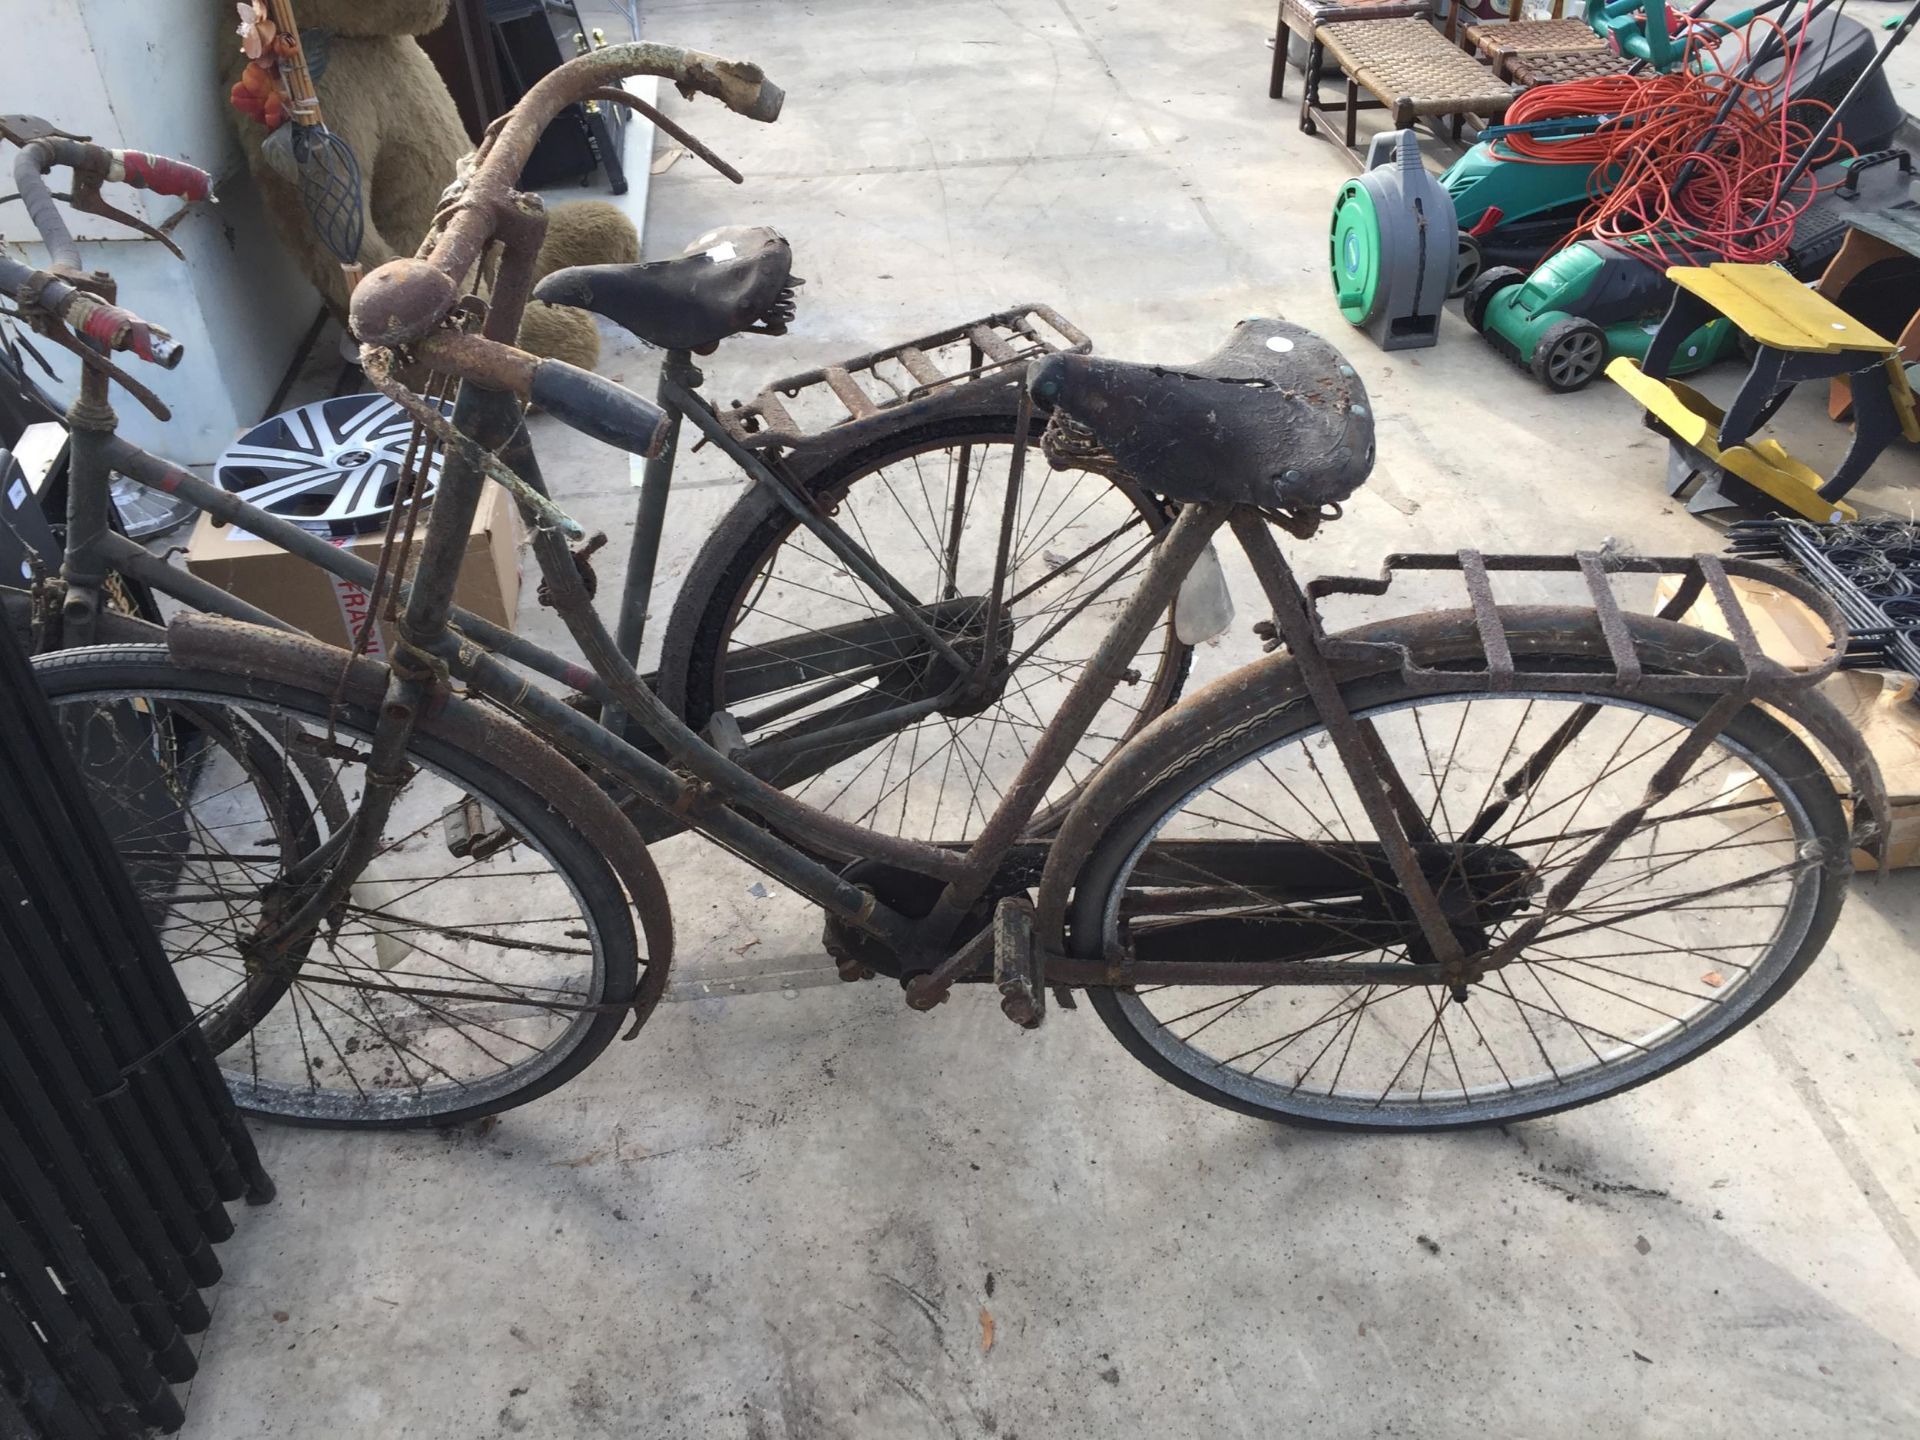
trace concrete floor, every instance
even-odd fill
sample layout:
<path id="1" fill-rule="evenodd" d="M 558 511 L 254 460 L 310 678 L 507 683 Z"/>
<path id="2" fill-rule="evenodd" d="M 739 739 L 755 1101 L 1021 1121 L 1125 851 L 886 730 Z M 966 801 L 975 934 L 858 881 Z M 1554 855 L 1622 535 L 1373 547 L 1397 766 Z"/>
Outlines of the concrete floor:
<path id="1" fill-rule="evenodd" d="M 1600 1434 L 1909 1436 L 1920 1431 L 1919 972 L 1911 943 L 1920 903 L 1911 873 L 1857 890 L 1827 955 L 1771 1017 L 1690 1067 L 1630 1096 L 1550 1121 L 1456 1138 L 1335 1139 L 1234 1117 L 1171 1090 L 1127 1057 L 1086 1009 L 1021 1034 L 980 994 L 916 1016 L 887 984 L 837 985 L 806 907 L 688 838 L 657 849 L 675 895 L 683 955 L 671 1005 L 569 1087 L 482 1130 L 385 1138 L 261 1129 L 282 1200 L 241 1217 L 184 1433 L 196 1440 L 271 1437 L 975 1437 Z M 750 394 L 759 379 L 1031 298 L 1053 302 L 1112 354 L 1179 361 L 1206 354 L 1241 316 L 1280 313 L 1335 338 L 1363 373 L 1382 421 L 1375 479 L 1304 557 L 1317 570 L 1365 570 L 1396 548 L 1572 549 L 1616 535 L 1649 552 L 1716 547 L 1716 535 L 1662 497 L 1663 450 L 1610 387 L 1554 399 L 1499 361 L 1449 312 L 1438 348 L 1386 356 L 1342 324 L 1324 279 L 1326 210 L 1346 166 L 1265 94 L 1272 6 L 1233 0 L 891 4 L 876 0 L 649 4 L 648 36 L 757 59 L 789 90 L 786 118 L 761 129 L 705 105 L 674 107 L 750 177 L 742 193 L 685 159 L 654 179 L 647 250 L 666 255 L 714 223 L 774 223 L 790 236 L 807 283 L 790 337 L 736 341 L 706 366 L 721 397 Z M 632 497 L 626 461 L 547 427 L 540 436 L 555 489 L 576 514 L 620 537 Z M 707 452 L 685 471 L 659 581 L 669 593 L 701 532 L 735 495 Z M 1253 654 L 1244 619 L 1197 666 L 1203 679 Z M 1913 456 L 1884 463 L 1872 494 L 1904 514 Z M 652 357 L 610 339 L 609 374 L 649 384 Z"/>

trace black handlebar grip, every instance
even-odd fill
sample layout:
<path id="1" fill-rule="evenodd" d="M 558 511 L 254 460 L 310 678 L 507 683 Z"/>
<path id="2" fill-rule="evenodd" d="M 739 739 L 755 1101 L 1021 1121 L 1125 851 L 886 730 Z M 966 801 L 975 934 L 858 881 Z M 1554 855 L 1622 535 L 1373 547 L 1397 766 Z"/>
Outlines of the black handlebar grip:
<path id="1" fill-rule="evenodd" d="M 746 117 L 765 123 L 772 123 L 780 117 L 784 102 L 784 89 L 771 81 L 763 79 L 755 102 L 747 109 L 742 112 Z"/>
<path id="2" fill-rule="evenodd" d="M 645 458 L 652 458 L 660 449 L 670 429 L 666 414 L 652 403 L 615 382 L 566 363 L 551 359 L 541 361 L 534 369 L 530 390 L 531 399 L 575 430 Z"/>

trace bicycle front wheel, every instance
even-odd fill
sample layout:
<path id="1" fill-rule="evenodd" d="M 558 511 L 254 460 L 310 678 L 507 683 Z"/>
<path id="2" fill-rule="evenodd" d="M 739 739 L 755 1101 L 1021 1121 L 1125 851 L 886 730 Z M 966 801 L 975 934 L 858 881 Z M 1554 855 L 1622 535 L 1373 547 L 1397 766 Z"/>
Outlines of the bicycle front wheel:
<path id="1" fill-rule="evenodd" d="M 383 1127 L 468 1120 L 532 1100 L 577 1074 L 611 1040 L 636 989 L 637 946 L 624 892 L 606 863 L 556 809 L 519 780 L 427 733 L 416 734 L 406 759 L 414 771 L 398 794 L 370 864 L 320 931 L 283 959 L 264 961 L 250 953 L 251 940 L 289 902 L 286 874 L 321 836 L 311 817 L 323 807 L 302 789 L 323 782 L 350 808 L 363 792 L 374 715 L 305 689 L 178 667 L 160 647 L 118 646 L 62 652 L 35 662 L 54 715 L 238 1103 L 252 1113 L 301 1123 Z"/>
<path id="2" fill-rule="evenodd" d="M 1370 984 L 1092 989 L 1091 1004 L 1130 1052 L 1173 1084 L 1228 1108 L 1282 1121 L 1364 1130 L 1439 1129 L 1510 1122 L 1588 1103 L 1653 1079 L 1732 1035 L 1785 993 L 1826 941 L 1844 896 L 1848 829 L 1831 781 L 1806 746 L 1778 721 L 1749 706 L 1517 958 L 1470 987 Z M 1143 790 L 1083 866 L 1071 914 L 1074 952 L 1090 958 L 1129 950 L 1140 959 L 1390 961 L 1414 958 L 1419 941 L 1350 782 L 1310 701 L 1297 692 L 1274 696 L 1250 719 L 1245 702 L 1219 693 L 1191 751 Z M 1579 671 L 1593 661 L 1534 657 L 1510 693 L 1411 691 L 1397 673 L 1348 683 L 1347 702 L 1375 730 L 1431 831 L 1422 859 L 1452 915 L 1470 918 L 1490 948 L 1535 914 L 1540 898 L 1621 813 L 1642 801 L 1650 778 L 1708 708 L 1705 697 L 1628 698 L 1599 675 L 1586 694 L 1526 691 L 1527 668 Z"/>

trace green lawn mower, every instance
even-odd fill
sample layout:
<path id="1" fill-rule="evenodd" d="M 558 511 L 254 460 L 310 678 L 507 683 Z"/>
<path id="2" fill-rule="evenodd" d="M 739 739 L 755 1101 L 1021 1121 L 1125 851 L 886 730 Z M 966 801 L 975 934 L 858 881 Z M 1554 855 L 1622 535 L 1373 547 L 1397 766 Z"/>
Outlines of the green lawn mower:
<path id="1" fill-rule="evenodd" d="M 1617 241 L 1583 240 L 1557 251 L 1528 275 L 1518 267 L 1496 266 L 1483 270 L 1466 288 L 1462 309 L 1468 322 L 1498 350 L 1557 394 L 1585 389 L 1615 356 L 1643 359 L 1674 292 L 1665 274 L 1668 263 L 1704 265 L 1726 257 L 1704 245 L 1690 246 L 1685 234 L 1669 235 L 1656 247 L 1650 237 Z M 1870 59 L 1801 150 L 1789 177 L 1796 182 L 1828 143 L 1843 114 L 1852 115 L 1859 100 L 1886 88 L 1880 70 L 1912 25 L 1911 16 Z M 1725 317 L 1716 317 L 1684 336 L 1667 370 L 1677 376 L 1700 370 L 1739 350 L 1740 334 Z M 1738 97 L 1732 91 L 1689 153 L 1706 155 Z M 1682 196 L 1699 162 L 1690 158 L 1679 170 L 1669 190 L 1670 198 Z M 1748 220 L 1758 225 L 1768 211 L 1764 204 Z M 1784 182 L 1774 193 L 1784 196 L 1792 186 Z M 1672 261 L 1674 250 L 1682 251 L 1683 261 Z"/>
<path id="2" fill-rule="evenodd" d="M 1672 294 L 1662 266 L 1626 251 L 1585 241 L 1559 252 L 1528 276 L 1512 266 L 1486 270 L 1469 285 L 1463 304 L 1466 320 L 1501 352 L 1556 394 L 1581 390 L 1599 375 L 1612 356 L 1643 357 Z M 1683 375 L 1708 366 L 1738 349 L 1739 332 L 1722 316 L 1692 332 L 1678 349 L 1670 372 Z"/>

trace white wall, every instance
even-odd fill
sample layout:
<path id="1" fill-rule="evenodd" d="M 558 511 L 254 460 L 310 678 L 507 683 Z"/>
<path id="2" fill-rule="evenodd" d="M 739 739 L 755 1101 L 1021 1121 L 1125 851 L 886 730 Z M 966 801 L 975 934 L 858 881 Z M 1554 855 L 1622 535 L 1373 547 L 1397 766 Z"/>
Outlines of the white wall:
<path id="1" fill-rule="evenodd" d="M 6 6 L 31 9 L 0 53 L 0 111 L 38 115 L 101 144 L 153 151 L 195 163 L 215 175 L 218 204 L 194 206 L 171 232 L 188 257 L 183 265 L 157 243 L 89 215 L 68 213 L 86 263 L 116 275 L 120 304 L 172 332 L 187 352 L 179 368 L 169 373 L 122 356 L 124 366 L 158 393 L 174 411 L 173 423 L 163 426 L 123 392 L 115 401 L 126 437 L 186 464 L 210 463 L 236 433 L 259 419 L 320 302 L 267 229 L 235 138 L 218 69 L 228 48 L 236 45 L 232 0 L 5 0 Z M 179 201 L 108 185 L 107 199 L 157 226 L 176 213 Z M 0 207 L 0 238 L 33 264 L 45 260 L 18 203 Z M 76 367 L 66 354 L 40 343 L 37 347 L 70 382 Z"/>

